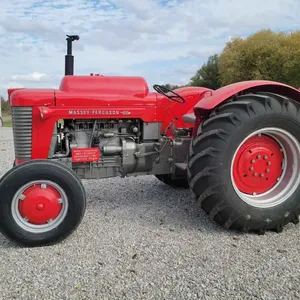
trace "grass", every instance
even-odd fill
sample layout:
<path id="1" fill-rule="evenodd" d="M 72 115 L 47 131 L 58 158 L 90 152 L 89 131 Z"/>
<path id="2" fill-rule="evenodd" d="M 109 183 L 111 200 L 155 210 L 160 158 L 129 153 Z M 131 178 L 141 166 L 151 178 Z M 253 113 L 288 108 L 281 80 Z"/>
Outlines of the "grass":
<path id="1" fill-rule="evenodd" d="M 4 127 L 11 127 L 12 125 L 11 115 L 7 112 L 2 112 L 3 126 Z"/>

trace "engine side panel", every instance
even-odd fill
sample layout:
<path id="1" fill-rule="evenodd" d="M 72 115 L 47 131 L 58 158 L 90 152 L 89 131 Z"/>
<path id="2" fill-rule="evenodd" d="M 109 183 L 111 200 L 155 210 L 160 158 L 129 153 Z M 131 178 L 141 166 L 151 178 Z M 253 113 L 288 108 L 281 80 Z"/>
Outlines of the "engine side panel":
<path id="1" fill-rule="evenodd" d="M 207 88 L 199 87 L 185 87 L 177 89 L 173 91 L 177 93 L 185 99 L 185 103 L 183 104 L 177 103 L 173 101 L 168 101 L 167 105 L 164 105 L 159 102 L 158 106 L 163 106 L 163 116 L 164 114 L 162 129 L 164 130 L 170 125 L 176 128 L 193 128 L 193 124 L 186 122 L 183 117 L 189 110 L 193 109 L 196 104 L 202 101 L 206 96 L 212 92 L 212 90 Z M 167 130 L 167 134 L 170 136 L 174 136 L 172 133 L 172 128 Z"/>

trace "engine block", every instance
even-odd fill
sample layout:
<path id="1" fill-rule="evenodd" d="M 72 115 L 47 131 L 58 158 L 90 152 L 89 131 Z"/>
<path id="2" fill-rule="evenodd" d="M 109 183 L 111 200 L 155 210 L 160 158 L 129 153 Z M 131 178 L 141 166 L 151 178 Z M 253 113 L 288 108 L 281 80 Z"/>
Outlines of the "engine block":
<path id="1" fill-rule="evenodd" d="M 67 163 L 71 163 L 73 168 L 81 178 L 101 178 L 114 177 L 119 175 L 123 177 L 129 174 L 146 173 L 153 171 L 156 166 L 165 170 L 170 168 L 168 161 L 171 155 L 171 140 L 167 138 L 163 139 L 160 134 L 160 129 L 161 123 L 145 123 L 139 119 L 75 119 L 71 120 L 64 120 L 64 127 L 58 127 L 53 139 L 51 149 L 57 149 L 53 151 L 51 158 L 58 159 Z M 78 148 L 99 149 L 100 156 L 98 161 L 88 162 L 76 162 L 72 161 L 72 151 Z"/>

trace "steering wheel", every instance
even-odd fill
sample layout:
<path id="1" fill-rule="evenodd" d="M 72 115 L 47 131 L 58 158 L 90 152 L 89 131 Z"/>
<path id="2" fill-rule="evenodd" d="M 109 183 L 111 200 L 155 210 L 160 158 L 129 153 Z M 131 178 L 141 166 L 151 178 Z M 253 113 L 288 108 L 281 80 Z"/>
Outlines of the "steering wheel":
<path id="1" fill-rule="evenodd" d="M 154 85 L 153 88 L 159 93 L 163 95 L 173 101 L 181 104 L 185 103 L 185 99 L 181 96 L 175 92 L 163 86 L 159 85 Z M 169 93 L 174 94 L 173 96 L 168 94 Z"/>

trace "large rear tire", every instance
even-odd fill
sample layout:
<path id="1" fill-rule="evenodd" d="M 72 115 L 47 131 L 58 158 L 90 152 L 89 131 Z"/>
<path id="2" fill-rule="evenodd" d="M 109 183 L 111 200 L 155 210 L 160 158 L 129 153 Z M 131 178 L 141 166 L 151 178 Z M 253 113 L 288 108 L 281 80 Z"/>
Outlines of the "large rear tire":
<path id="1" fill-rule="evenodd" d="M 262 234 L 267 230 L 282 231 L 284 226 L 290 222 L 299 223 L 300 205 L 300 160 L 300 105 L 292 100 L 275 94 L 267 93 L 243 95 L 218 107 L 200 126 L 196 137 L 192 139 L 188 157 L 188 179 L 190 186 L 202 208 L 211 218 L 226 229 L 235 229 L 243 231 L 254 231 Z"/>
<path id="2" fill-rule="evenodd" d="M 83 185 L 77 175 L 67 167 L 60 163 L 43 160 L 33 160 L 21 164 L 11 169 L 1 178 L 0 185 L 0 192 L 1 196 L 0 207 L 0 230 L 6 237 L 19 244 L 29 246 L 38 246 L 54 244 L 68 237 L 78 226 L 83 218 L 86 206 L 86 197 Z"/>

